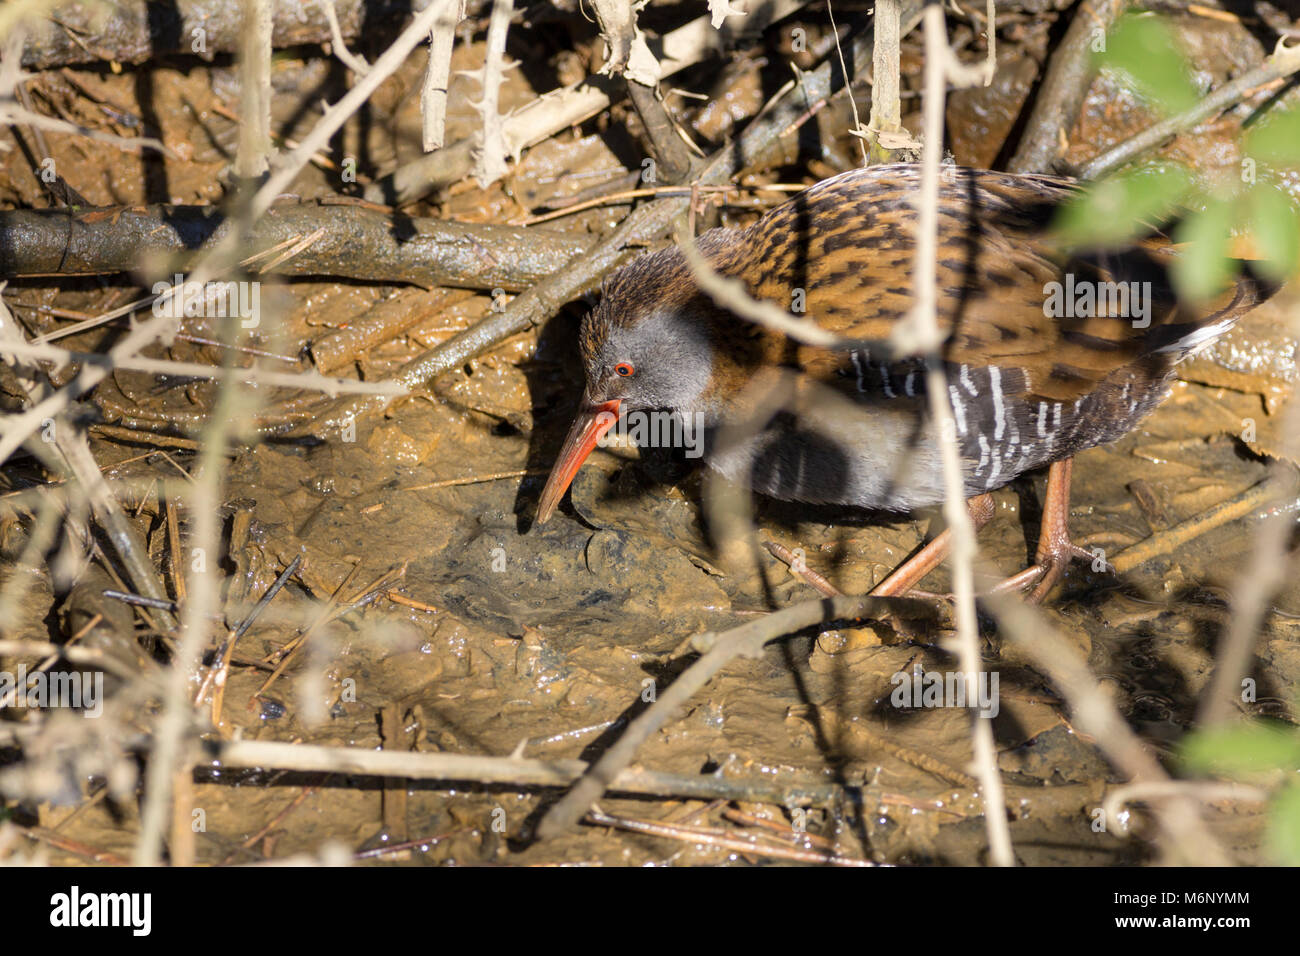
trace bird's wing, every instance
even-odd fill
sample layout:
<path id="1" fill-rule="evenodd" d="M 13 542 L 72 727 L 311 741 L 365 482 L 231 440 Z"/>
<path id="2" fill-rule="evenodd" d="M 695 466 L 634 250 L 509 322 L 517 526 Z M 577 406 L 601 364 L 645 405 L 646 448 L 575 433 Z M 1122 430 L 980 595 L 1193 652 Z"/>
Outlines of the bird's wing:
<path id="1" fill-rule="evenodd" d="M 1170 346 L 1223 319 L 1232 319 L 1259 300 L 1241 281 L 1199 310 L 1179 306 L 1167 274 L 1173 251 L 1158 232 L 1122 252 L 1066 255 L 1052 241 L 1050 227 L 1059 205 L 1075 191 L 1070 182 L 1053 178 L 956 169 L 941 176 L 936 271 L 939 327 L 948 337 L 944 358 L 951 367 L 998 365 L 1023 369 L 1026 399 L 1070 402 L 1087 395 L 1116 370 L 1135 362 L 1152 361 L 1172 365 L 1178 356 Z M 847 338 L 885 342 L 913 304 L 912 273 L 920 175 L 915 166 L 887 166 L 853 171 L 823 182 L 768 214 L 751 232 L 753 255 L 747 274 L 763 277 L 750 285 L 750 293 L 798 312 L 801 305 L 812 322 Z M 854 357 L 798 346 L 792 360 L 820 379 L 857 374 Z M 1078 298 L 1091 288 L 1092 307 Z"/>

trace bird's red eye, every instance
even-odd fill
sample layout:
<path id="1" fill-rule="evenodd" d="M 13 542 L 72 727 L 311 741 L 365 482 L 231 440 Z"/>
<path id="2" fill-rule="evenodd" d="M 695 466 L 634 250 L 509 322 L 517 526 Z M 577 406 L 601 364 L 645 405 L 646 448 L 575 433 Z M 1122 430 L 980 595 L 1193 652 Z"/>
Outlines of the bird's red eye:
<path id="1" fill-rule="evenodd" d="M 615 371 L 619 376 L 628 377 L 634 374 L 634 368 L 632 364 L 627 362 L 620 362 L 615 367 Z"/>

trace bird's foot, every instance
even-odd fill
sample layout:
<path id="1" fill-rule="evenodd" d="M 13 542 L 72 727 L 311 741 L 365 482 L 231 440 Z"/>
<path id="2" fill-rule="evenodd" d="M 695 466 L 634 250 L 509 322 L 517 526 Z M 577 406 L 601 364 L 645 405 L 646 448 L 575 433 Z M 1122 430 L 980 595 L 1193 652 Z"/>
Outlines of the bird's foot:
<path id="1" fill-rule="evenodd" d="M 1041 604 L 1063 576 L 1072 560 L 1082 560 L 1095 566 L 1100 560 L 1105 570 L 1113 570 L 1098 554 L 1076 545 L 1064 534 L 1044 544 L 1040 543 L 1034 564 L 1023 571 L 1002 581 L 992 589 L 992 593 L 1029 592 L 1025 597 L 1026 603 Z"/>

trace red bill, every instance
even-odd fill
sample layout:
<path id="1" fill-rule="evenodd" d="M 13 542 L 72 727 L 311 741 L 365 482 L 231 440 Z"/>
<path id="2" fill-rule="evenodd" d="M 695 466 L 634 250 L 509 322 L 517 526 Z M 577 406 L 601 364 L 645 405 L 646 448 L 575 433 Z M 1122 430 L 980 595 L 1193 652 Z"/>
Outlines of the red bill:
<path id="1" fill-rule="evenodd" d="M 548 521 L 580 468 L 601 438 L 617 422 L 620 400 L 613 400 L 597 405 L 585 405 L 576 418 L 566 438 L 559 456 L 554 465 L 541 495 L 537 516 L 537 523 L 542 524 Z"/>

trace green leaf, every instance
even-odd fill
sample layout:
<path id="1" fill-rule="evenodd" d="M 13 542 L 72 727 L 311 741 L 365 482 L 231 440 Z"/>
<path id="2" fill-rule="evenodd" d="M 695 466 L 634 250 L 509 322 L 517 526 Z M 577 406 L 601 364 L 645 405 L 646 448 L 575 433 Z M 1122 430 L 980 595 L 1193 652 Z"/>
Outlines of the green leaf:
<path id="1" fill-rule="evenodd" d="M 1175 242 L 1183 246 L 1171 269 L 1174 284 L 1180 296 L 1195 301 L 1204 301 L 1224 289 L 1239 265 L 1229 254 L 1234 209 L 1227 201 L 1211 199 L 1204 210 L 1188 214 L 1178 225 L 1173 236 Z"/>
<path id="2" fill-rule="evenodd" d="M 1246 133 L 1243 148 L 1244 157 L 1266 167 L 1285 169 L 1300 167 L 1300 105 L 1285 109 L 1274 110 L 1268 113 L 1258 122 L 1252 125 Z"/>
<path id="3" fill-rule="evenodd" d="M 1100 59 L 1101 64 L 1122 71 L 1132 79 L 1134 88 L 1157 109 L 1166 115 L 1175 115 L 1191 108 L 1202 98 L 1191 80 L 1186 59 L 1175 40 L 1172 28 L 1164 18 L 1129 15 L 1122 18 L 1107 39 L 1107 51 Z"/>
<path id="4" fill-rule="evenodd" d="M 1293 782 L 1282 790 L 1272 801 L 1269 810 L 1268 836 L 1267 840 L 1271 856 L 1281 865 L 1300 866 L 1300 783 Z"/>
<path id="5" fill-rule="evenodd" d="M 1256 721 L 1194 732 L 1185 739 L 1182 746 L 1182 761 L 1190 770 L 1235 774 L 1300 767 L 1300 735 L 1293 730 L 1274 723 Z"/>
<path id="6" fill-rule="evenodd" d="M 1061 240 L 1069 247 L 1119 246 L 1163 221 L 1183 200 L 1191 187 L 1191 178 L 1184 168 L 1173 163 L 1135 167 L 1093 184 L 1064 206 L 1055 224 Z"/>
<path id="7" fill-rule="evenodd" d="M 1275 281 L 1283 281 L 1294 275 L 1300 259 L 1300 212 L 1287 192 L 1272 183 L 1261 182 L 1251 187 L 1248 207 L 1249 227 L 1258 251 L 1264 258 L 1258 261 L 1257 267 L 1264 276 Z"/>

